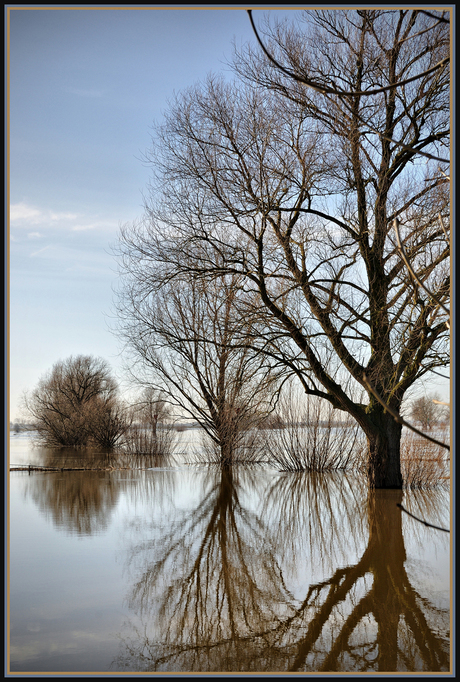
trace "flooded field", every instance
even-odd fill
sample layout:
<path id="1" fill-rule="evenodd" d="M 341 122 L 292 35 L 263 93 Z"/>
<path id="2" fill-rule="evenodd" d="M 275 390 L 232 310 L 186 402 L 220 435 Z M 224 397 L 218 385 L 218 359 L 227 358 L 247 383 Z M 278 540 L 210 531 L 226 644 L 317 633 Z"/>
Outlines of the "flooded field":
<path id="1" fill-rule="evenodd" d="M 43 465 L 52 470 L 11 471 L 9 487 L 9 664 L 11 673 L 113 673 L 262 672 L 448 672 L 450 668 L 450 533 L 427 527 L 402 511 L 398 504 L 427 522 L 447 529 L 450 525 L 450 496 L 446 487 L 423 491 L 369 491 L 359 476 L 342 473 L 326 474 L 282 473 L 264 466 L 224 468 L 191 464 L 190 453 L 197 442 L 194 431 L 182 432 L 177 458 L 158 462 L 145 457 L 118 458 L 32 448 L 30 435 L 11 435 L 10 463 Z M 62 470 L 73 465 L 81 470 Z"/>

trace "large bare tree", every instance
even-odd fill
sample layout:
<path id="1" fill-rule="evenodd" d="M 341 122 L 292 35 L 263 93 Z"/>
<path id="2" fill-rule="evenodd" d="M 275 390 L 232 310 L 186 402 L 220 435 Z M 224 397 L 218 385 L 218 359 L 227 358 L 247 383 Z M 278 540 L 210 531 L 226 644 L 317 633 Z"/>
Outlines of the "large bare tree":
<path id="1" fill-rule="evenodd" d="M 449 139 L 449 25 L 424 12 L 400 10 L 332 10 L 305 12 L 305 25 L 279 26 L 266 39 L 277 59 L 324 86 L 321 92 L 279 71 L 263 53 L 246 49 L 235 56 L 236 79 L 230 83 L 216 76 L 178 95 L 157 130 L 149 157 L 154 173 L 146 205 L 148 222 L 137 236 L 143 257 L 161 262 L 180 273 L 187 270 L 204 279 L 224 274 L 238 275 L 258 302 L 246 314 L 263 317 L 264 334 L 252 340 L 263 352 L 274 355 L 299 377 L 307 394 L 318 396 L 354 417 L 368 437 L 368 478 L 373 487 L 401 487 L 400 450 L 401 425 L 383 407 L 398 413 L 406 390 L 430 371 L 449 362 L 447 305 L 450 293 L 448 228 L 449 220 L 449 181 L 440 165 Z M 402 259 L 393 227 L 395 220 L 414 273 L 426 288 L 419 287 Z M 369 397 L 363 402 L 355 399 L 360 385 Z"/>

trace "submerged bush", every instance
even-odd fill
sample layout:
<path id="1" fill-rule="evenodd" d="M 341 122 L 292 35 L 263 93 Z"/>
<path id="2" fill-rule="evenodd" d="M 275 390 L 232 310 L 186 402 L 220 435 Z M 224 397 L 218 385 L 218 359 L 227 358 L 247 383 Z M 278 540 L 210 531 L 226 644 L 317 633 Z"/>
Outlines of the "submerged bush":
<path id="1" fill-rule="evenodd" d="M 172 454 L 177 440 L 177 434 L 174 430 L 172 425 L 166 425 L 158 426 L 154 429 L 148 426 L 140 425 L 133 425 L 125 434 L 122 451 L 130 455 L 138 455 L 160 457 L 165 457 Z"/>
<path id="2" fill-rule="evenodd" d="M 237 464 L 253 464 L 261 461 L 264 451 L 265 444 L 261 432 L 258 428 L 247 428 L 249 429 L 240 430 L 232 434 L 232 438 L 228 439 L 227 443 L 223 447 L 221 442 L 213 441 L 207 432 L 203 432 L 201 443 L 201 449 L 195 452 L 193 456 L 196 462 L 213 464 L 218 464 L 222 466 L 231 466 Z"/>
<path id="3" fill-rule="evenodd" d="M 124 437 L 122 449 L 124 453 L 132 455 L 161 457 L 171 455 L 177 440 L 177 435 L 171 422 L 170 408 L 162 394 L 150 386 L 146 386 L 133 408 L 133 414 L 136 420 L 131 425 Z"/>
<path id="4" fill-rule="evenodd" d="M 306 399 L 291 389 L 283 396 L 277 413 L 283 427 L 267 432 L 266 449 L 268 462 L 283 471 L 302 471 L 306 470 L 320 472 L 342 469 L 349 469 L 361 462 L 364 449 L 361 430 L 356 422 L 350 418 L 345 420 L 337 420 L 337 414 L 330 404 L 315 398 Z"/>

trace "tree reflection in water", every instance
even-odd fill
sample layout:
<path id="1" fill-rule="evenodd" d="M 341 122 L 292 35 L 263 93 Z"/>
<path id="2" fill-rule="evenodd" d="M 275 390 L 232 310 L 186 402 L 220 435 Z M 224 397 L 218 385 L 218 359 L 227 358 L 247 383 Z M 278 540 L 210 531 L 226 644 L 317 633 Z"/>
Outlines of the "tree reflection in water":
<path id="1" fill-rule="evenodd" d="M 427 616 L 441 616 L 441 621 L 449 618 L 447 613 L 436 614 L 436 609 L 420 596 L 410 583 L 404 565 L 406 558 L 402 528 L 401 512 L 396 505 L 403 500 L 401 491 L 369 491 L 367 508 L 369 531 L 367 546 L 357 564 L 337 569 L 330 578 L 311 586 L 290 625 L 291 631 L 300 633 L 304 627 L 304 633 L 295 643 L 294 654 L 288 664 L 288 670 L 347 671 L 439 671 L 448 669 L 449 661 L 448 642 L 428 626 Z"/>
<path id="2" fill-rule="evenodd" d="M 308 555 L 310 563 L 317 573 L 322 575 L 336 565 L 350 562 L 350 557 L 357 556 L 364 548 L 368 533 L 367 516 L 363 512 L 366 506 L 367 494 L 367 483 L 362 478 L 350 477 L 343 473 L 332 472 L 320 473 L 297 473 L 282 474 L 273 481 L 265 495 L 261 514 L 264 519 L 269 519 L 276 545 L 282 547 L 282 555 L 296 558 L 291 564 L 293 570 L 299 567 L 304 567 L 304 557 Z"/>
<path id="3" fill-rule="evenodd" d="M 90 535 L 100 532 L 106 528 L 119 499 L 120 494 L 129 489 L 131 502 L 135 502 L 136 495 L 158 495 L 159 499 L 165 499 L 165 492 L 173 493 L 176 478 L 171 471 L 163 470 L 160 476 L 138 471 L 150 467 L 164 467 L 172 461 L 157 457 L 116 455 L 109 453 L 87 450 L 79 454 L 73 449 L 62 449 L 56 450 L 41 448 L 42 466 L 64 470 L 36 472 L 28 478 L 24 491 L 26 497 L 30 496 L 41 511 L 52 518 L 54 524 L 68 532 L 80 535 Z M 87 470 L 65 470 L 72 467 L 83 467 Z M 123 471 L 112 470 L 121 468 Z"/>
<path id="4" fill-rule="evenodd" d="M 248 470 L 215 469 L 213 483 L 193 512 L 187 511 L 157 538 L 158 528 L 150 528 L 151 538 L 131 547 L 128 569 L 137 576 L 129 595 L 129 605 L 138 618 L 138 624 L 128 623 L 114 669 L 136 671 L 200 672 L 221 671 L 348 672 L 445 671 L 449 670 L 448 610 L 438 608 L 412 586 L 405 567 L 406 558 L 401 513 L 397 505 L 404 495 L 400 491 L 364 490 L 345 477 L 301 475 L 279 477 L 269 491 L 260 515 L 242 505 L 243 493 L 256 490 L 261 473 Z M 311 582 L 303 598 L 295 597 L 286 584 L 293 564 L 302 565 L 306 577 L 318 572 L 318 560 L 321 564 L 322 578 Z M 418 533 L 417 524 L 410 524 L 409 531 Z"/>
<path id="5" fill-rule="evenodd" d="M 121 668 L 155 670 L 216 670 L 223 665 L 226 670 L 246 670 L 255 649 L 268 654 L 268 643 L 264 641 L 271 629 L 281 625 L 289 614 L 293 614 L 292 598 L 285 586 L 279 563 L 269 542 L 264 525 L 256 514 L 243 506 L 239 497 L 243 480 L 246 491 L 255 485 L 258 471 L 209 468 L 208 490 L 192 514 L 188 510 L 169 528 L 159 542 L 143 543 L 133 549 L 130 559 L 131 569 L 140 574 L 130 593 L 129 604 L 146 624 L 146 630 L 125 640 L 125 651 L 116 664 Z M 162 640 L 159 644 L 147 634 L 153 608 Z"/>

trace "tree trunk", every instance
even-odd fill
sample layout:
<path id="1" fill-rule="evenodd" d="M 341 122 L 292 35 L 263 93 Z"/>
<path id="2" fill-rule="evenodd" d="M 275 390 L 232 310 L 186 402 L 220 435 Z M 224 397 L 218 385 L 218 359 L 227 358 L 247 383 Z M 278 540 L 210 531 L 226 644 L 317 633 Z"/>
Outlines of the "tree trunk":
<path id="1" fill-rule="evenodd" d="M 400 447 L 402 426 L 396 422 L 390 414 L 381 412 L 376 420 L 377 414 L 372 421 L 372 427 L 364 429 L 368 439 L 368 451 L 367 472 L 370 487 L 375 489 L 390 488 L 401 489 L 403 484 L 400 459 Z"/>
<path id="2" fill-rule="evenodd" d="M 221 464 L 228 466 L 234 464 L 235 450 L 235 435 L 227 429 L 225 428 L 223 438 L 222 436 L 220 440 Z"/>

